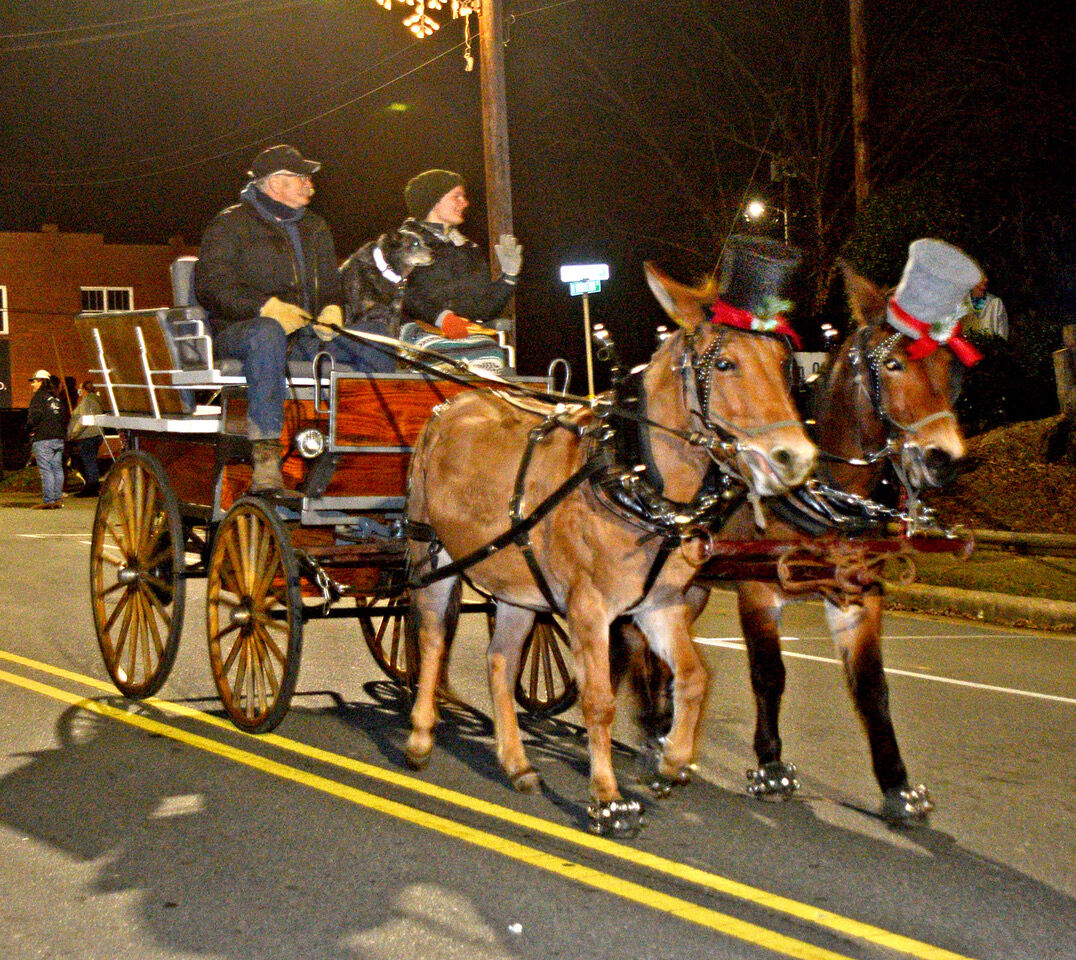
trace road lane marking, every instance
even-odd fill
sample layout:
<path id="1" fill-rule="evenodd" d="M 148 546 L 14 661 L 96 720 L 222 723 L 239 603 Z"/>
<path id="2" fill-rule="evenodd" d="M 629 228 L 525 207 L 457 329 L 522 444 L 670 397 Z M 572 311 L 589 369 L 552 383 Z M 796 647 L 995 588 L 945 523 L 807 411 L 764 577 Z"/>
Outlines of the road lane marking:
<path id="1" fill-rule="evenodd" d="M 333 766 L 539 833 L 777 912 L 922 960 L 969 960 L 963 956 L 848 917 L 788 898 L 614 841 L 486 801 L 406 775 L 287 738 L 275 733 L 253 735 L 242 732 L 228 721 L 181 704 L 154 697 L 141 701 L 147 705 L 218 728 L 232 735 L 262 743 Z M 0 660 L 5 660 L 114 695 L 118 692 L 112 684 L 0 649 Z M 130 715 L 121 712 L 121 719 Z"/>
<path id="2" fill-rule="evenodd" d="M 884 672 L 889 675 L 900 676 L 986 691 L 1007 694 L 1072 705 L 1076 705 L 1076 698 L 963 680 L 916 671 L 885 667 Z M 742 640 L 719 637 L 696 637 L 694 642 L 707 646 L 724 649 L 747 650 Z M 841 666 L 841 661 L 835 658 L 783 650 L 782 657 Z M 800 638 L 790 636 L 780 638 L 784 640 L 796 640 Z"/>
<path id="3" fill-rule="evenodd" d="M 729 936 L 799 960 L 852 960 L 847 955 L 836 953 L 682 899 L 508 839 L 273 760 L 248 751 L 80 696 L 0 669 L 0 680 L 52 699 L 169 739 L 233 762 L 490 851 L 531 866 Z"/>

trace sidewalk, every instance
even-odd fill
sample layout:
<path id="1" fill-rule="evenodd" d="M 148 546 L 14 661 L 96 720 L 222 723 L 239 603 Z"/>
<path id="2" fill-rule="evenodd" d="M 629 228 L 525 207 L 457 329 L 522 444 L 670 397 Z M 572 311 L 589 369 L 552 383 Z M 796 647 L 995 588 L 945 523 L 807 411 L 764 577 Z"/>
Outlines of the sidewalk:
<path id="1" fill-rule="evenodd" d="M 983 622 L 1076 634 L 1076 603 L 1064 601 L 921 584 L 902 585 L 886 584 L 886 602 L 888 607 L 977 620 Z"/>

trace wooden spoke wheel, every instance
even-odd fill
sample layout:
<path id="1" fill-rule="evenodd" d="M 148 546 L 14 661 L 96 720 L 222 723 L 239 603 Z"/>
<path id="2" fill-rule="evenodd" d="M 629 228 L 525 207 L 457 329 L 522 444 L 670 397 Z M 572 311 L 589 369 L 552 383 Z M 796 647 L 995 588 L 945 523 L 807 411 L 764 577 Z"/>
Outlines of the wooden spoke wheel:
<path id="1" fill-rule="evenodd" d="M 419 660 L 416 640 L 413 636 L 413 631 L 408 629 L 409 593 L 406 591 L 390 598 L 357 598 L 358 618 L 363 637 L 374 659 L 383 672 L 395 683 L 412 686 L 417 682 L 418 664 Z"/>
<path id="2" fill-rule="evenodd" d="M 568 636 L 564 629 L 551 613 L 539 613 L 524 644 L 514 698 L 528 713 L 541 716 L 551 716 L 562 712 L 573 706 L 578 694 Z"/>
<path id="3" fill-rule="evenodd" d="M 214 679 L 224 707 L 231 720 L 243 731 L 258 733 L 270 731 L 283 719 L 295 689 L 301 654 L 303 612 L 297 561 L 287 531 L 270 504 L 256 498 L 241 498 L 230 508 L 216 531 L 209 561 L 207 587 L 207 628 L 210 660 Z"/>
<path id="4" fill-rule="evenodd" d="M 90 556 L 90 588 L 95 627 L 105 666 L 119 691 L 135 699 L 149 697 L 161 688 L 173 666 L 182 630 L 185 596 L 185 539 L 177 501 L 160 464 L 154 458 L 137 451 L 126 451 L 115 461 L 102 485 L 94 519 Z"/>

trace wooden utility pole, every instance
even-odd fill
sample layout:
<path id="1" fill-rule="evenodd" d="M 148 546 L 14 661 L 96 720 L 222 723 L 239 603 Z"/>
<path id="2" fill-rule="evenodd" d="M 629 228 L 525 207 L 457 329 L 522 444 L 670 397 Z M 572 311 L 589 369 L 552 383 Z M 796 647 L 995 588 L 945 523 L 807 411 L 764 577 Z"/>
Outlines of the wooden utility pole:
<path id="1" fill-rule="evenodd" d="M 500 268 L 492 247 L 503 233 L 514 233 L 513 226 L 506 99 L 505 91 L 503 9 L 502 0 L 482 0 L 479 16 L 480 40 L 480 71 L 487 213 L 491 264 L 495 272 Z M 514 303 L 507 312 L 512 325 L 508 334 L 511 344 L 516 344 Z"/>
<path id="2" fill-rule="evenodd" d="M 854 180 L 857 211 L 861 210 L 869 194 L 869 159 L 867 133 L 868 108 L 866 67 L 867 57 L 864 4 L 865 0 L 849 0 L 851 48 L 852 113 L 854 156 Z"/>

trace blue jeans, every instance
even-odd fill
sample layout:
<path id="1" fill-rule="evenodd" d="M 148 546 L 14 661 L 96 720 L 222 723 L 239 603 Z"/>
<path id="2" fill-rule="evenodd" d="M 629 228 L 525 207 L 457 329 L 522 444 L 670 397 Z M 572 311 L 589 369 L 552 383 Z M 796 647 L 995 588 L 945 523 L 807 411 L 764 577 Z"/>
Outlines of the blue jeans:
<path id="1" fill-rule="evenodd" d="M 99 482 L 98 453 L 101 442 L 101 435 L 100 434 L 77 441 L 78 456 L 82 464 L 82 474 L 87 485 L 94 484 Z"/>
<path id="2" fill-rule="evenodd" d="M 327 343 L 320 340 L 309 325 L 287 337 L 278 321 L 262 316 L 253 319 L 233 323 L 214 336 L 214 352 L 216 357 L 239 359 L 247 382 L 247 409 L 248 435 L 250 440 L 277 439 L 281 435 L 284 421 L 283 413 L 287 359 L 310 360 L 319 352 L 325 352 L 332 356 L 338 368 L 367 372 L 394 370 L 394 360 L 363 345 L 354 343 L 339 335 Z"/>
<path id="3" fill-rule="evenodd" d="M 333 359 L 337 368 L 360 372 L 392 372 L 395 368 L 395 358 L 382 353 L 374 348 L 339 334 L 327 343 L 318 337 L 313 328 L 308 326 L 301 329 L 289 338 L 289 358 L 297 360 L 312 360 L 318 352 L 328 353 Z M 358 324 L 355 329 L 360 330 L 365 329 Z"/>
<path id="4" fill-rule="evenodd" d="M 61 501 L 64 479 L 63 462 L 64 440 L 60 439 L 35 441 L 32 445 L 32 451 L 41 476 L 44 503 L 52 503 Z"/>

